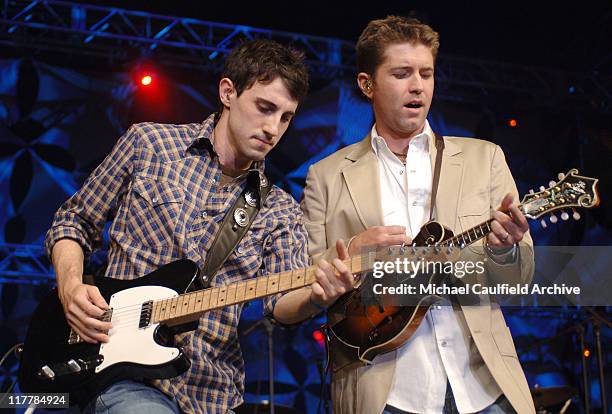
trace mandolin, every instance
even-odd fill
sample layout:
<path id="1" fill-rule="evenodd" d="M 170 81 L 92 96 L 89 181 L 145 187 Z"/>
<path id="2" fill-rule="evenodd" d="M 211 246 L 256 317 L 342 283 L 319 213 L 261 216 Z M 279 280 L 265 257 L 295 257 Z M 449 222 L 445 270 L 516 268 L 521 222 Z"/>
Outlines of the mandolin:
<path id="1" fill-rule="evenodd" d="M 416 294 L 409 302 L 415 306 L 385 305 L 378 303 L 372 303 L 371 296 L 367 291 L 371 289 L 372 285 L 364 282 L 367 278 L 361 278 L 358 287 L 342 296 L 328 309 L 328 325 L 329 339 L 341 352 L 332 352 L 333 369 L 337 371 L 351 364 L 369 364 L 378 355 L 393 351 L 410 339 L 424 318 L 430 306 L 440 300 L 440 296 L 429 294 Z M 549 221 L 555 224 L 559 219 L 552 213 L 558 210 L 573 209 L 573 217 L 576 221 L 581 217 L 575 208 L 594 208 L 600 203 L 597 191 L 597 179 L 578 175 L 578 170 L 572 169 L 566 174 L 559 174 L 559 182 L 550 181 L 548 188 L 541 187 L 539 192 L 531 191 L 522 198 L 519 208 L 528 219 L 538 219 L 547 214 L 551 214 Z M 491 230 L 492 218 L 457 235 L 434 220 L 424 224 L 411 246 L 394 247 L 372 253 L 375 261 L 393 261 L 400 257 L 414 261 L 424 260 L 428 257 L 439 262 L 450 260 L 457 260 L 457 252 L 485 237 Z M 449 278 L 439 274 L 431 274 L 426 282 L 432 285 L 439 285 Z M 569 219 L 569 214 L 563 210 L 560 218 L 564 221 Z M 542 217 L 541 223 L 544 228 L 548 225 Z M 371 259 L 366 268 L 372 268 L 373 264 Z"/>

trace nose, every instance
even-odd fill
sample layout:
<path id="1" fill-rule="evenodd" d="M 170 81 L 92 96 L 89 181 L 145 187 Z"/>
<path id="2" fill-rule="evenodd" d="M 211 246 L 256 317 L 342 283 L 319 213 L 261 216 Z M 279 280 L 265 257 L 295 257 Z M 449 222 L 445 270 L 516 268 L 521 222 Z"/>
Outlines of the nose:
<path id="1" fill-rule="evenodd" d="M 409 86 L 410 88 L 410 92 L 418 95 L 419 94 L 423 91 L 423 81 L 419 73 L 416 73 L 411 76 L 411 81 Z"/>
<path id="2" fill-rule="evenodd" d="M 266 135 L 268 139 L 272 139 L 278 136 L 279 130 L 280 119 L 278 119 L 275 117 L 268 117 L 264 126 L 263 131 Z"/>

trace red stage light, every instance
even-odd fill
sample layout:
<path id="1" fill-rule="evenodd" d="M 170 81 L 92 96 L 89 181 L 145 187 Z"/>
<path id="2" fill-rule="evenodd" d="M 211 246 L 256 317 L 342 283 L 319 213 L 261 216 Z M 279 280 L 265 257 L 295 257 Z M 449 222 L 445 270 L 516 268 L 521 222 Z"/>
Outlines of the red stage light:
<path id="1" fill-rule="evenodd" d="M 148 75 L 146 75 L 141 78 L 141 84 L 145 86 L 149 86 L 152 82 L 153 79 L 152 76 Z"/>
<path id="2" fill-rule="evenodd" d="M 517 124 L 518 124 L 516 119 L 510 119 L 508 123 L 510 127 L 514 127 L 513 128 L 517 126 Z"/>
<path id="3" fill-rule="evenodd" d="M 321 344 L 323 344 L 325 340 L 324 334 L 319 330 L 315 330 L 312 335 L 314 340 Z"/>

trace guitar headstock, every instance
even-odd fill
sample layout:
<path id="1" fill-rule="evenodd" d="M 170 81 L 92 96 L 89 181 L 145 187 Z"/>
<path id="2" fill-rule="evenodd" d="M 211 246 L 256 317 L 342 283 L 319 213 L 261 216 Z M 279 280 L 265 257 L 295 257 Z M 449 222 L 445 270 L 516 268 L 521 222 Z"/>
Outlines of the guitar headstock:
<path id="1" fill-rule="evenodd" d="M 521 204 L 521 209 L 527 218 L 536 219 L 541 217 L 546 214 L 551 214 L 551 222 L 556 223 L 557 219 L 553 212 L 559 210 L 581 208 L 592 208 L 597 206 L 600 201 L 597 189 L 597 185 L 598 179 L 578 175 L 578 169 L 572 169 L 566 174 L 559 173 L 559 182 L 550 181 L 548 188 L 541 187 L 539 192 L 531 192 L 523 197 Z M 562 220 L 567 220 L 569 217 L 568 213 L 564 211 L 561 215 Z M 577 220 L 581 217 L 574 209 L 573 217 Z M 542 225 L 546 227 L 545 223 L 542 219 Z"/>

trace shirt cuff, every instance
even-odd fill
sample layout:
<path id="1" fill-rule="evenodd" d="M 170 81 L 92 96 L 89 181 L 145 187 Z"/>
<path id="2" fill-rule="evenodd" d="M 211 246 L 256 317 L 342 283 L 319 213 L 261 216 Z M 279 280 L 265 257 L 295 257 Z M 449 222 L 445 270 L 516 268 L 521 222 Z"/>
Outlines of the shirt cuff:
<path id="1" fill-rule="evenodd" d="M 85 255 L 91 254 L 92 250 L 91 244 L 86 241 L 86 239 L 81 231 L 75 227 L 69 226 L 58 226 L 56 227 L 52 227 L 48 232 L 45 239 L 45 249 L 49 258 L 51 258 L 52 249 L 56 242 L 62 239 L 71 239 L 78 243 L 84 251 Z"/>
<path id="2" fill-rule="evenodd" d="M 508 249 L 502 250 L 497 252 L 490 247 L 485 240 L 485 250 L 487 254 L 496 264 L 503 265 L 510 264 L 515 262 L 517 258 L 517 244 L 515 243 Z"/>

